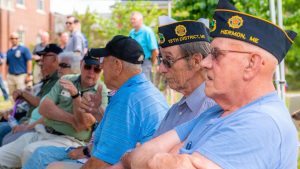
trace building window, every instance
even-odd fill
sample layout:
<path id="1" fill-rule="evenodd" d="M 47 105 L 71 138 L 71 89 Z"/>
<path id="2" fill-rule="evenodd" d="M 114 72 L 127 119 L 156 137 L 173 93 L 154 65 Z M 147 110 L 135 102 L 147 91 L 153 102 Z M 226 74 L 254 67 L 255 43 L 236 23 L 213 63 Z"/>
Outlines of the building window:
<path id="1" fill-rule="evenodd" d="M 0 8 L 8 10 L 12 10 L 13 9 L 12 6 L 12 0 L 0 0 Z"/>
<path id="2" fill-rule="evenodd" d="M 25 0 L 17 0 L 16 3 L 17 1 L 17 5 L 25 6 Z"/>
<path id="3" fill-rule="evenodd" d="M 37 0 L 37 9 L 43 11 L 44 11 L 45 7 L 44 6 L 44 0 Z"/>
<path id="4" fill-rule="evenodd" d="M 25 32 L 23 31 L 18 31 L 19 39 L 20 44 L 24 45 L 25 43 Z"/>

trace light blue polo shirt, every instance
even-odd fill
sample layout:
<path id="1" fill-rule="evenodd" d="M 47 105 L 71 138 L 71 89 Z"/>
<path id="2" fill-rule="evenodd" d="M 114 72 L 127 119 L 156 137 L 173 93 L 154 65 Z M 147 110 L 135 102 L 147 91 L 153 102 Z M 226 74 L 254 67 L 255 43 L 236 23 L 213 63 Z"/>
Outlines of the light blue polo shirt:
<path id="1" fill-rule="evenodd" d="M 158 127 L 161 121 L 165 115 L 168 109 L 167 103 L 162 93 L 142 74 L 137 74 L 126 81 L 117 91 L 114 96 L 110 97 L 110 102 L 106 109 L 102 120 L 95 132 L 95 138 L 93 147 L 92 156 L 110 164 L 114 164 L 118 162 L 123 154 L 128 150 L 134 148 L 137 142 L 143 143 L 152 138 L 152 136 Z"/>
<path id="2" fill-rule="evenodd" d="M 10 48 L 7 52 L 7 58 L 6 62 L 9 66 L 8 72 L 11 74 L 26 74 L 27 72 L 27 61 L 32 60 L 32 57 L 30 52 L 29 49 L 24 46 L 20 45 L 19 45 L 14 48 Z"/>
<path id="3" fill-rule="evenodd" d="M 209 108 L 217 104 L 213 101 L 213 100 L 206 96 L 204 91 L 205 87 L 205 83 L 204 82 L 198 86 L 190 95 L 185 97 L 185 96 L 178 102 L 173 105 L 169 110 L 161 123 L 159 127 L 154 135 L 154 137 L 156 137 L 168 131 L 181 124 L 191 120 L 191 119 L 195 118 Z"/>
<path id="4" fill-rule="evenodd" d="M 129 34 L 129 36 L 136 40 L 142 47 L 145 54 L 145 59 L 150 59 L 152 54 L 152 50 L 157 49 L 158 49 L 158 43 L 156 39 L 155 35 L 151 28 L 144 25 L 140 28 L 140 30 L 136 32 L 135 33 L 135 29 L 132 29 Z"/>
<path id="5" fill-rule="evenodd" d="M 232 113 L 224 117 L 220 117 L 223 111 L 219 106 L 215 106 L 205 112 L 197 118 L 176 128 L 176 132 L 182 141 L 187 138 L 183 147 L 179 153 L 190 154 L 197 152 L 219 165 L 221 168 L 228 169 L 297 169 L 298 141 L 298 134 L 288 111 L 282 102 L 278 97 L 276 92 L 272 92 L 244 106 Z"/>

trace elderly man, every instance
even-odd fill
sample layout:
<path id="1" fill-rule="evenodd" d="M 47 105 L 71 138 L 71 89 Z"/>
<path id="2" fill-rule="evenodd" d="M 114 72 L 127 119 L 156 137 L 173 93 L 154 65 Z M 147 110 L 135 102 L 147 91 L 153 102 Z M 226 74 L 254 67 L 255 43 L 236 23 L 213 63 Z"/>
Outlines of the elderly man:
<path id="1" fill-rule="evenodd" d="M 32 52 L 32 59 L 35 60 L 36 64 L 34 64 L 33 69 L 33 83 L 36 84 L 40 82 L 42 78 L 41 70 L 38 63 L 39 62 L 41 58 L 37 53 L 37 52 L 41 51 L 46 47 L 49 42 L 49 33 L 45 31 L 40 33 L 41 41 L 40 43 L 36 44 Z"/>
<path id="2" fill-rule="evenodd" d="M 95 122 L 95 118 L 89 114 L 84 112 L 77 108 L 81 101 L 81 93 L 90 92 L 96 93 L 97 89 L 101 88 L 103 92 L 103 97 L 106 98 L 106 92 L 105 87 L 98 87 L 99 83 L 97 83 L 101 71 L 99 57 L 89 54 L 82 59 L 81 66 L 81 75 L 73 75 L 65 76 L 56 83 L 51 90 L 40 103 L 39 113 L 44 117 L 43 124 L 44 122 L 45 127 L 39 125 L 35 127 L 35 132 L 28 133 L 22 136 L 13 142 L 0 148 L 0 164 L 7 167 L 12 168 L 20 167 L 22 161 L 23 165 L 27 160 L 27 159 L 35 149 L 41 146 L 50 145 L 62 147 L 73 146 L 78 147 L 76 146 L 84 145 L 84 142 L 90 139 L 92 126 Z M 103 99 L 101 104 L 105 104 L 107 100 Z"/>
<path id="3" fill-rule="evenodd" d="M 63 52 L 56 56 L 51 57 L 47 57 L 50 52 L 48 51 L 53 51 L 55 46 L 59 51 L 61 51 L 56 44 L 51 44 L 49 45 L 48 45 L 45 51 L 43 50 L 37 53 L 41 56 L 40 62 L 39 63 L 42 69 L 43 81 L 46 85 L 49 79 L 55 79 L 55 81 L 53 81 L 49 87 L 48 92 L 43 94 L 43 96 L 47 94 L 54 85 L 58 79 L 58 77 L 62 77 L 63 75 L 72 74 L 76 74 L 80 73 L 80 59 L 74 56 L 76 55 L 72 52 Z M 36 108 L 29 112 L 27 116 L 30 117 L 29 122 L 17 126 L 13 128 L 13 131 L 8 134 L 3 138 L 2 145 L 8 144 L 9 143 L 15 140 L 21 136 L 22 135 L 28 132 L 34 131 L 34 127 L 38 124 L 39 124 L 43 123 L 43 119 L 38 111 L 38 105 Z M 44 90 L 44 86 L 42 84 L 42 91 Z M 53 58 L 52 60 L 48 58 Z M 49 74 L 51 75 L 53 76 L 49 76 Z M 51 48 L 48 47 L 50 46 Z"/>
<path id="4" fill-rule="evenodd" d="M 71 164 L 57 163 L 52 164 L 47 168 L 75 168 L 102 169 L 117 163 L 125 152 L 130 149 L 135 147 L 135 144 L 139 142 L 143 143 L 151 139 L 160 122 L 167 111 L 168 107 L 166 101 L 163 96 L 159 91 L 142 73 L 141 66 L 143 62 L 144 56 L 142 48 L 136 41 L 129 37 L 117 35 L 107 44 L 105 48 L 98 50 L 104 58 L 102 65 L 103 69 L 104 81 L 108 88 L 112 90 L 117 90 L 114 96 L 110 97 L 110 102 L 105 112 L 102 120 L 95 132 L 95 139 L 91 153 L 91 157 L 84 165 L 76 163 Z M 90 149 L 86 149 L 85 153 L 88 157 Z"/>
<path id="5" fill-rule="evenodd" d="M 13 96 L 14 100 L 19 99 L 26 101 L 30 106 L 29 111 L 28 110 L 26 117 L 30 117 L 33 111 L 39 104 L 42 97 L 46 95 L 57 81 L 59 78 L 57 73 L 58 65 L 58 60 L 57 56 L 62 50 L 55 44 L 48 44 L 42 53 L 38 53 L 41 55 L 41 63 L 40 61 L 41 71 L 43 76 L 42 85 L 40 90 L 36 96 L 29 92 L 28 91 L 19 89 L 14 91 Z M 2 138 L 5 145 L 21 135 L 23 132 L 21 131 L 33 129 L 30 125 L 21 124 L 13 128 L 11 134 L 7 134 L 11 131 L 11 129 L 7 122 L 1 122 L 0 125 L 0 129 L 1 131 L 0 136 L 0 140 L 2 144 Z M 10 110 L 5 113 L 9 114 L 13 111 L 11 110 Z M 34 119 L 37 120 L 38 118 Z M 15 134 L 12 133 L 17 133 Z M 11 135 L 13 134 L 14 136 Z"/>
<path id="6" fill-rule="evenodd" d="M 277 168 L 284 169 L 297 168 L 297 159 L 298 149 L 297 132 L 288 112 L 282 101 L 278 97 L 272 82 L 273 75 L 277 64 L 283 59 L 291 45 L 296 34 L 290 31 L 285 31 L 265 20 L 237 11 L 235 7 L 224 0 L 220 0 L 214 16 L 215 24 L 210 35 L 215 39 L 211 42 L 212 52 L 201 62 L 206 74 L 206 86 L 205 91 L 207 95 L 215 100 L 220 106 L 213 107 L 191 121 L 184 124 L 171 131 L 156 138 L 136 149 L 133 155 L 132 168 L 144 169 L 149 168 L 162 169 L 195 168 L 224 169 L 241 168 L 261 168 L 272 169 Z M 184 142 L 184 146 L 180 150 L 180 154 L 173 154 L 169 151 L 180 142 Z"/>
<path id="7" fill-rule="evenodd" d="M 130 32 L 129 36 L 136 40 L 141 46 L 143 49 L 145 55 L 145 59 L 143 65 L 142 63 L 143 72 L 145 75 L 149 80 L 153 80 L 152 73 L 152 64 L 156 64 L 156 58 L 158 55 L 158 48 L 157 41 L 153 32 L 152 29 L 143 24 L 143 15 L 139 12 L 133 12 L 131 15 L 131 24 L 133 28 Z"/>
<path id="8" fill-rule="evenodd" d="M 156 137 L 170 130 L 179 125 L 192 119 L 200 114 L 207 109 L 215 105 L 214 101 L 206 96 L 204 92 L 205 85 L 200 64 L 203 58 L 208 55 L 210 51 L 209 36 L 209 32 L 204 23 L 196 21 L 189 21 L 173 22 L 170 18 L 160 17 L 160 22 L 164 19 L 169 20 L 167 25 L 165 22 L 158 30 L 160 37 L 160 46 L 161 56 L 158 57 L 159 71 L 166 79 L 170 88 L 175 90 L 183 94 L 183 98 L 177 103 L 176 103 L 169 109 L 167 114 L 154 135 Z M 178 30 L 180 27 L 184 27 L 187 31 L 185 36 L 203 35 L 193 39 L 184 39 L 177 43 L 170 43 L 170 39 L 178 38 L 179 37 L 174 30 Z M 124 156 L 123 161 L 124 168 L 128 167 L 130 162 L 125 160 L 129 159 Z"/>

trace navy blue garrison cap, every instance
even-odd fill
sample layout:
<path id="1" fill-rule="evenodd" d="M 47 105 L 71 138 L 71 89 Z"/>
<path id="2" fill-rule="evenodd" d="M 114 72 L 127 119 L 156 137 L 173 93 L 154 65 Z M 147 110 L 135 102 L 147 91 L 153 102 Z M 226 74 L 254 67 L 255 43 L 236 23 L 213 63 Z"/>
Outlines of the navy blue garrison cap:
<path id="1" fill-rule="evenodd" d="M 226 0 L 219 0 L 217 7 L 213 16 L 213 24 L 212 24 L 210 36 L 214 38 L 217 37 L 222 37 L 235 39 L 243 41 L 257 46 L 264 49 L 269 52 L 277 58 L 279 64 L 282 61 L 292 44 L 297 34 L 292 31 L 286 31 L 275 25 L 269 21 L 238 11 L 235 7 Z"/>
<path id="2" fill-rule="evenodd" d="M 193 42 L 204 41 L 209 42 L 209 30 L 205 25 L 204 23 L 198 21 L 186 20 L 184 21 L 174 22 L 174 23 L 163 25 L 158 27 L 159 43 L 159 45 L 163 48 L 171 46 L 183 44 Z"/>

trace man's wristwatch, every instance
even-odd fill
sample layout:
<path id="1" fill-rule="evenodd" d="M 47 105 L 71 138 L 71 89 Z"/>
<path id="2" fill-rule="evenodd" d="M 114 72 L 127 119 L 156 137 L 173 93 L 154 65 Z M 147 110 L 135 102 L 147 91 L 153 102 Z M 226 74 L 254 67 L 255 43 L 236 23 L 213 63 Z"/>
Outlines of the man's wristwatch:
<path id="1" fill-rule="evenodd" d="M 76 94 L 70 97 L 72 97 L 72 99 L 74 99 L 80 96 L 81 94 L 79 90 L 77 93 L 78 94 Z"/>
<path id="2" fill-rule="evenodd" d="M 83 154 L 88 157 L 91 157 L 88 147 L 89 146 L 85 146 L 83 149 Z"/>

